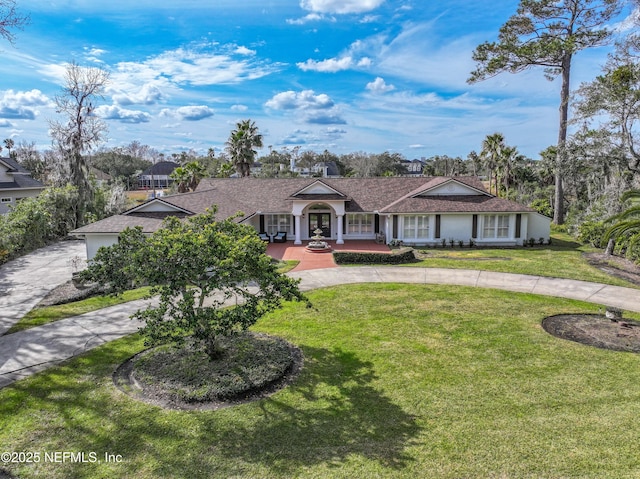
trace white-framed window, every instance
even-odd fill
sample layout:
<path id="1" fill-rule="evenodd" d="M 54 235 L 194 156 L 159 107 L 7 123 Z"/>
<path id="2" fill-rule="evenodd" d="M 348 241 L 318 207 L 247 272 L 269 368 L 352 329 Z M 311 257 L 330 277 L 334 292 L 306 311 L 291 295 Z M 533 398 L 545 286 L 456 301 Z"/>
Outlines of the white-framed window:
<path id="1" fill-rule="evenodd" d="M 373 234 L 374 226 L 374 214 L 350 213 L 347 216 L 347 224 L 346 233 L 352 235 L 368 235 Z"/>
<path id="2" fill-rule="evenodd" d="M 292 216 L 288 214 L 272 214 L 268 215 L 265 215 L 265 226 L 266 232 L 270 235 L 276 234 L 278 232 L 282 231 L 286 232 L 291 235 L 294 235 L 293 229 Z"/>
<path id="3" fill-rule="evenodd" d="M 403 239 L 429 239 L 429 215 L 416 215 L 414 216 L 403 216 Z"/>
<path id="4" fill-rule="evenodd" d="M 6 204 L 8 203 L 12 203 L 13 201 L 11 197 L 4 197 L 0 198 L 0 203 Z"/>
<path id="5" fill-rule="evenodd" d="M 483 238 L 509 238 L 510 236 L 509 231 L 510 215 L 486 215 L 483 219 Z"/>

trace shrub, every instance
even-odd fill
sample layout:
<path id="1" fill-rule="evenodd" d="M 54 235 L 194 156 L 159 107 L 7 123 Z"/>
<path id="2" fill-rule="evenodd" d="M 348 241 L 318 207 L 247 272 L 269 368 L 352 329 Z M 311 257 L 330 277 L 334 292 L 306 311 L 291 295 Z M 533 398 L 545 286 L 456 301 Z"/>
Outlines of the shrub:
<path id="1" fill-rule="evenodd" d="M 602 240 L 607 228 L 602 221 L 584 221 L 578 228 L 577 238 L 581 243 L 588 244 L 598 248 L 603 247 Z"/>
<path id="2" fill-rule="evenodd" d="M 337 251 L 333 253 L 334 259 L 337 264 L 398 264 L 409 263 L 417 261 L 415 257 L 413 248 L 403 248 L 391 254 L 379 253 L 345 252 Z"/>
<path id="3" fill-rule="evenodd" d="M 77 203 L 77 191 L 71 186 L 63 188 L 49 188 L 37 197 L 27 198 L 19 202 L 5 215 L 0 216 L 0 250 L 5 251 L 0 257 L 0 262 L 7 260 L 46 245 L 50 242 L 66 235 L 71 228 L 75 227 L 75 210 Z"/>

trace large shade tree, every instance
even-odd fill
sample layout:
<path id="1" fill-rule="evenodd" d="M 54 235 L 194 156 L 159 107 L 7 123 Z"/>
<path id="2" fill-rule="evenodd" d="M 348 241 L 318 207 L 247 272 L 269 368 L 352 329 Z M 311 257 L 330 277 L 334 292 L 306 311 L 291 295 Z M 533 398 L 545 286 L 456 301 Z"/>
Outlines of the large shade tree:
<path id="1" fill-rule="evenodd" d="M 560 95 L 559 120 L 555 181 L 555 199 L 554 222 L 561 225 L 564 221 L 564 200 L 562 170 L 560 166 L 565 155 L 570 89 L 570 77 L 573 58 L 576 53 L 584 49 L 604 45 L 610 40 L 613 32 L 608 26 L 611 21 L 621 10 L 625 0 L 520 0 L 516 13 L 500 29 L 497 42 L 484 42 L 476 48 L 472 57 L 477 63 L 477 68 L 472 72 L 468 81 L 472 83 L 484 80 L 504 72 L 517 73 L 533 67 L 543 67 L 546 77 L 551 80 L 560 75 L 562 80 Z"/>
<path id="2" fill-rule="evenodd" d="M 66 174 L 62 176 L 65 182 L 70 182 L 78 191 L 80 206 L 77 211 L 77 223 L 82 224 L 87 207 L 91 200 L 92 192 L 87 164 L 84 154 L 104 140 L 107 129 L 106 125 L 95 113 L 97 102 L 101 100 L 109 79 L 109 73 L 102 69 L 91 67 L 82 67 L 73 62 L 67 66 L 62 94 L 55 96 L 56 112 L 64 116 L 64 121 L 50 121 L 50 133 L 65 163 Z"/>
<path id="3" fill-rule="evenodd" d="M 147 284 L 153 287 L 152 294 L 159 294 L 159 302 L 135 313 L 133 317 L 144 321 L 143 333 L 149 345 L 167 342 L 181 343 L 189 338 L 202 348 L 212 360 L 219 356 L 221 337 L 245 330 L 265 314 L 279 307 L 284 300 L 307 301 L 298 288 L 298 282 L 277 271 L 277 267 L 265 253 L 265 246 L 251 226 L 237 223 L 233 218 L 216 221 L 215 209 L 183 221 L 175 217 L 167 218 L 160 229 L 147 238 L 139 228 L 124 230 L 117 244 L 101 248 L 81 275 L 84 280 L 105 284 L 109 293 L 119 293 L 136 285 Z M 230 308 L 226 306 L 230 300 L 236 305 Z"/>
<path id="4" fill-rule="evenodd" d="M 246 177 L 250 176 L 250 169 L 254 162 L 257 154 L 256 148 L 262 148 L 263 144 L 262 136 L 259 132 L 255 122 L 248 120 L 244 120 L 237 123 L 235 128 L 230 134 L 230 136 L 226 143 L 226 149 L 237 172 L 242 177 Z"/>

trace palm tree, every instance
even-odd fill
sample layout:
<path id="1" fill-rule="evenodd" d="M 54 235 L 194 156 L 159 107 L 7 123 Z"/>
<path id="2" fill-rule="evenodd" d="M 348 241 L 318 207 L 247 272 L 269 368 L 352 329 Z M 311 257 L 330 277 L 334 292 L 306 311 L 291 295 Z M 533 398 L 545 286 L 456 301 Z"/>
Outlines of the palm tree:
<path id="1" fill-rule="evenodd" d="M 9 138 L 8 138 L 4 140 L 4 145 L 5 145 L 9 152 L 9 157 L 12 157 L 12 153 L 11 151 L 15 144 L 13 139 Z"/>
<path id="2" fill-rule="evenodd" d="M 180 166 L 174 169 L 174 171 L 169 176 L 176 181 L 177 185 L 178 193 L 185 193 L 189 191 L 188 182 L 189 184 L 189 173 L 185 167 Z"/>
<path id="3" fill-rule="evenodd" d="M 178 193 L 185 193 L 189 191 L 195 191 L 200 181 L 206 175 L 206 168 L 197 161 L 191 161 L 182 166 L 178 167 L 171 173 L 170 177 L 176 181 L 178 185 Z"/>
<path id="4" fill-rule="evenodd" d="M 504 136 L 500 133 L 497 132 L 492 135 L 488 135 L 483 141 L 480 156 L 484 166 L 488 170 L 489 176 L 489 193 L 491 193 L 491 185 L 494 179 L 496 195 L 498 194 L 497 175 L 497 169 L 500 164 L 505 146 L 504 141 Z"/>
<path id="5" fill-rule="evenodd" d="M 625 241 L 628 250 L 635 249 L 640 243 L 640 189 L 633 189 L 625 192 L 621 197 L 621 202 L 630 201 L 632 205 L 624 211 L 608 219 L 607 222 L 616 222 L 604 233 L 604 241 L 608 241 L 607 252 L 611 253 L 616 242 Z"/>
<path id="6" fill-rule="evenodd" d="M 187 170 L 188 176 L 188 186 L 191 191 L 195 191 L 201 179 L 206 176 L 206 167 L 197 161 L 192 161 L 188 163 L 183 167 Z"/>
<path id="7" fill-rule="evenodd" d="M 258 133 L 258 129 L 254 122 L 250 120 L 244 120 L 236 124 L 236 129 L 231 132 L 230 136 L 225 145 L 237 172 L 242 177 L 246 177 L 250 176 L 250 169 L 254 162 L 257 152 L 254 148 L 263 148 L 262 135 Z"/>

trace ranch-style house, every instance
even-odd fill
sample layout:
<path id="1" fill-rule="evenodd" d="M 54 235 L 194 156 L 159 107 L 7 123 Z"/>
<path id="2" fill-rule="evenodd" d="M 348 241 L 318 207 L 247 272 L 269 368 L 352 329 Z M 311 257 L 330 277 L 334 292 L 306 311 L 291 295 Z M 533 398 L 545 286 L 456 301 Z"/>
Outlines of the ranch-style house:
<path id="1" fill-rule="evenodd" d="M 74 230 L 72 234 L 86 238 L 87 258 L 92 258 L 99 247 L 115 244 L 119 233 L 128 227 L 140 226 L 145 233 L 151 233 L 161 227 L 163 219 L 168 216 L 186 217 L 204 212 L 213 205 L 217 205 L 219 219 L 229 217 L 240 211 L 244 214 L 235 221 L 252 225 L 258 233 L 265 233 L 271 237 L 279 232 L 286 233 L 286 240 L 299 246 L 309 240 L 317 229 L 321 229 L 325 238 L 342 245 L 354 240 L 375 240 L 386 243 L 401 242 L 406 245 L 440 245 L 443 240 L 481 245 L 508 246 L 523 245 L 529 238 L 549 240 L 551 219 L 530 208 L 488 193 L 477 177 L 390 177 L 386 178 L 308 178 L 274 179 L 247 178 L 203 179 L 195 192 L 173 195 L 152 199 L 123 213 Z"/>

